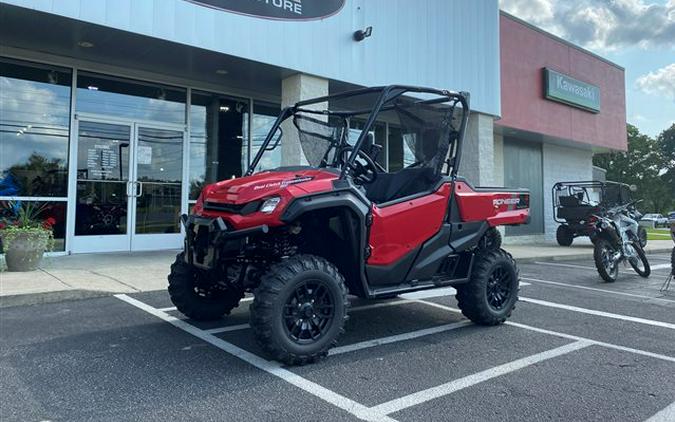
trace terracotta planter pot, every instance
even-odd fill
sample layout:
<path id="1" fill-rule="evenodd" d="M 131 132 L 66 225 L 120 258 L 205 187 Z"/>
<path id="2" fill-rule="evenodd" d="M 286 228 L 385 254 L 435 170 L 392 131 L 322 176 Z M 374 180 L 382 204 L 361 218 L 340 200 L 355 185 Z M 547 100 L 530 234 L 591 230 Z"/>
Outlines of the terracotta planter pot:
<path id="1" fill-rule="evenodd" d="M 30 231 L 32 232 L 20 233 L 15 232 L 8 236 L 3 234 L 3 242 L 5 245 L 5 257 L 7 270 L 13 272 L 20 272 L 33 271 L 37 269 L 47 248 L 49 240 L 49 233 L 46 231 Z"/>

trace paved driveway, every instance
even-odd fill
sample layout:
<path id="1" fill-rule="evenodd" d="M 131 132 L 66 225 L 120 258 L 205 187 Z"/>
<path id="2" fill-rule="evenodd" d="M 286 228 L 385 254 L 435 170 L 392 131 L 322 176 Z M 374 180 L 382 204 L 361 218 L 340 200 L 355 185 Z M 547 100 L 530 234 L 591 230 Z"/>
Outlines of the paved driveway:
<path id="1" fill-rule="evenodd" d="M 651 254 L 650 259 L 655 268 L 650 280 L 641 279 L 627 270 L 615 284 L 602 283 L 589 260 L 554 263 L 521 263 L 521 300 L 508 324 L 489 328 L 472 325 L 458 313 L 451 288 L 413 294 L 386 301 L 366 302 L 355 299 L 347 332 L 329 358 L 317 364 L 292 369 L 267 360 L 255 344 L 248 326 L 248 299 L 231 316 L 215 323 L 203 324 L 186 320 L 174 310 L 164 291 L 1 309 L 0 371 L 1 420 L 5 421 L 146 420 L 310 421 L 343 420 L 460 420 L 473 421 L 500 420 L 570 420 L 675 421 L 675 295 L 664 296 L 658 291 L 668 272 L 668 255 Z"/>

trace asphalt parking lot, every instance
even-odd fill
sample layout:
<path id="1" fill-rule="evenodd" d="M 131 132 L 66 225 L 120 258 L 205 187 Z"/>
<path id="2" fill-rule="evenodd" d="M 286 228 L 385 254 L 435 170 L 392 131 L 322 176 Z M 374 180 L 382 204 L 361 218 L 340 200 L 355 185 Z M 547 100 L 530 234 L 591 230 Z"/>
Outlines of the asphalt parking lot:
<path id="1" fill-rule="evenodd" d="M 590 260 L 519 264 L 522 280 L 519 304 L 507 325 L 487 328 L 473 325 L 459 314 L 450 288 L 414 294 L 386 301 L 366 302 L 354 299 L 347 332 L 329 358 L 317 364 L 290 368 L 266 359 L 256 346 L 248 326 L 248 300 L 230 316 L 216 323 L 201 324 L 182 319 L 163 292 L 141 293 L 0 310 L 0 395 L 2 402 L 0 417 L 3 421 L 155 420 L 302 421 L 366 420 L 403 421 L 438 420 L 477 421 L 504 420 L 531 421 L 552 420 L 675 421 L 675 286 L 669 296 L 658 292 L 670 269 L 668 254 L 649 255 L 654 271 L 647 281 L 626 269 L 615 284 L 602 283 Z"/>

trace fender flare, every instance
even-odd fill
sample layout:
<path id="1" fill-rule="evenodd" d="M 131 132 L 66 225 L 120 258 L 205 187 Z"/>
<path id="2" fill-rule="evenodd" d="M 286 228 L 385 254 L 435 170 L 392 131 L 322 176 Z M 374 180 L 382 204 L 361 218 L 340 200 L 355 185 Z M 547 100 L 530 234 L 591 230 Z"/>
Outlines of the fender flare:
<path id="1" fill-rule="evenodd" d="M 341 190 L 308 195 L 296 198 L 286 207 L 280 218 L 281 221 L 287 224 L 297 220 L 305 214 L 311 212 L 324 209 L 332 209 L 340 207 L 348 208 L 359 220 L 359 227 L 357 259 L 359 268 L 358 275 L 359 280 L 355 280 L 361 292 L 356 291 L 352 293 L 370 297 L 371 292 L 365 271 L 367 257 L 366 250 L 368 244 L 369 230 L 369 221 L 371 221 L 371 207 L 359 192 L 355 192 L 351 189 Z"/>

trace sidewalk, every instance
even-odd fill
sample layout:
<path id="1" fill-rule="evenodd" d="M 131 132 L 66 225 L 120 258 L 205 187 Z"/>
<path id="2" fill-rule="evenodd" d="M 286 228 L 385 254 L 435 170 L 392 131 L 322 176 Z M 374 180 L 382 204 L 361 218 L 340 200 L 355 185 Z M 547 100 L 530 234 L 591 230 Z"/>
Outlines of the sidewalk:
<path id="1" fill-rule="evenodd" d="M 177 251 L 158 251 L 160 252 L 89 254 L 45 258 L 39 270 L 27 273 L 0 272 L 0 307 L 23 305 L 109 295 L 117 293 L 130 293 L 160 290 L 164 290 L 168 284 L 166 278 Z M 520 262 L 530 262 L 546 260 L 567 260 L 587 258 L 591 259 L 593 251 L 591 243 L 577 238 L 574 245 L 570 247 L 562 247 L 552 244 L 522 245 L 507 245 L 503 246 Z M 650 241 L 646 249 L 648 253 L 661 252 L 670 252 L 674 243 L 668 239 L 662 241 Z"/>

